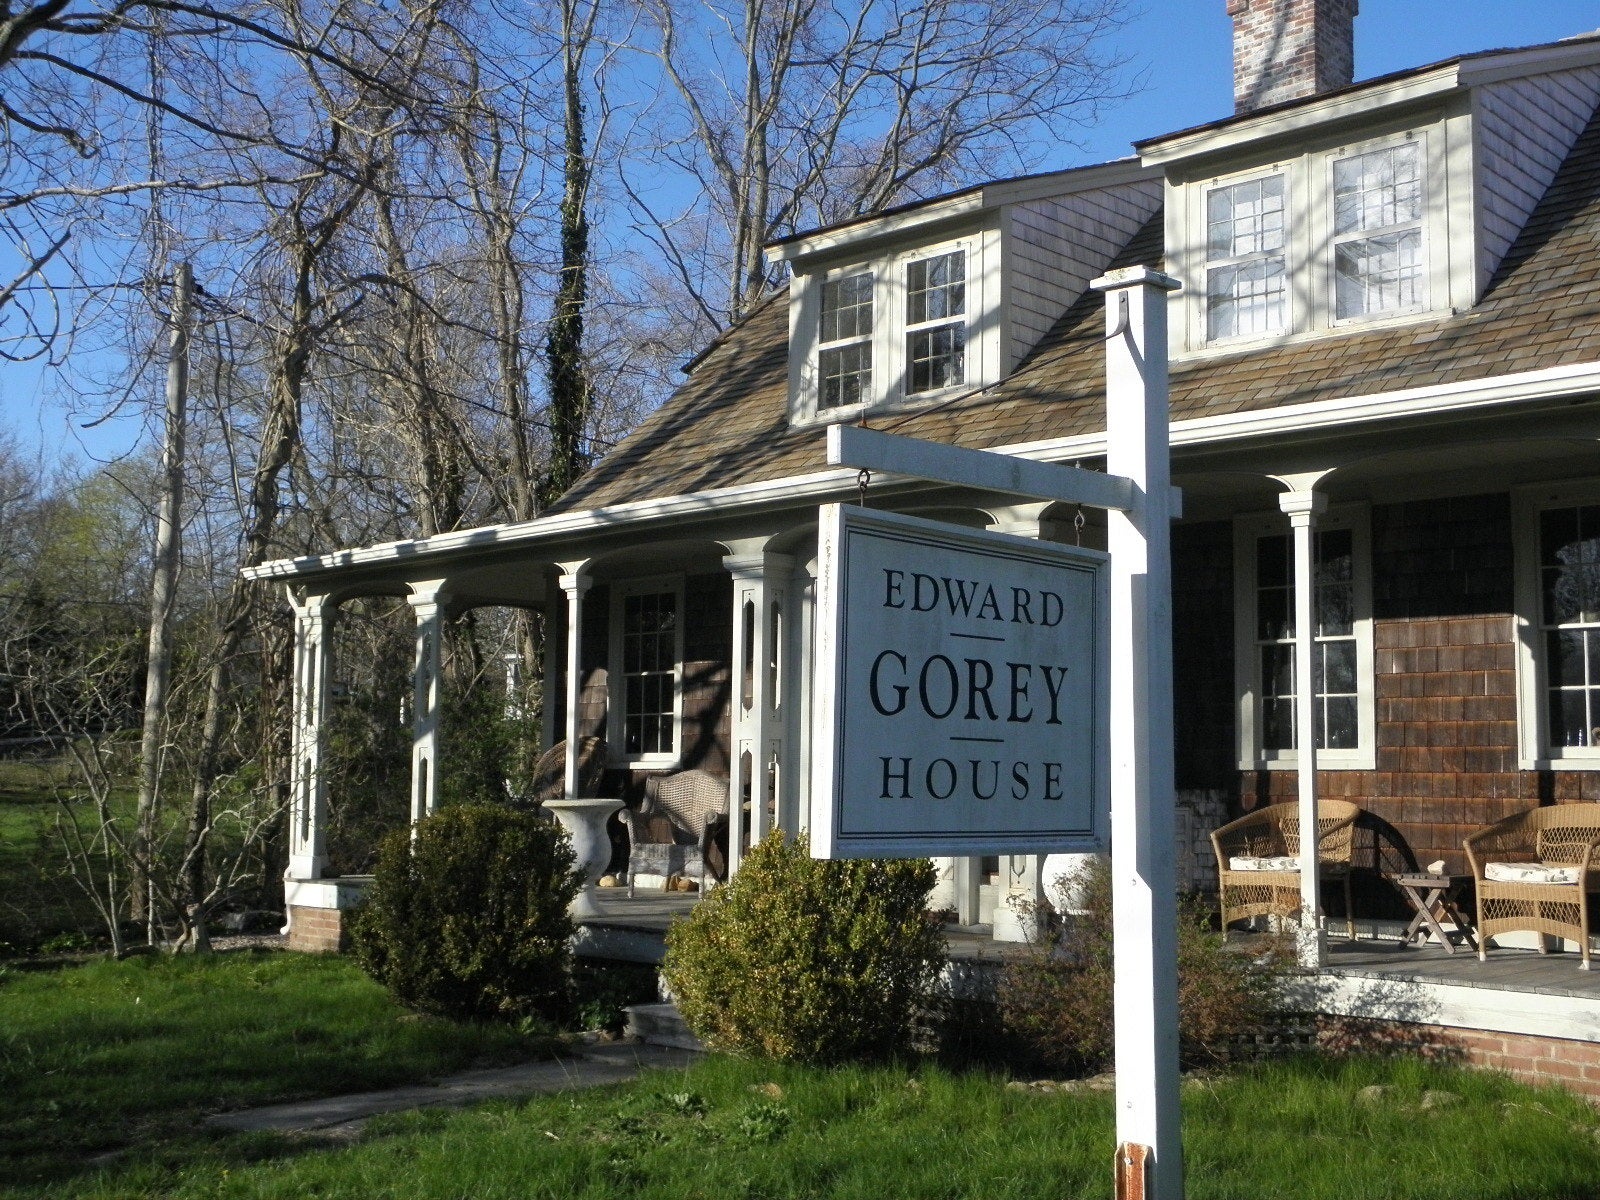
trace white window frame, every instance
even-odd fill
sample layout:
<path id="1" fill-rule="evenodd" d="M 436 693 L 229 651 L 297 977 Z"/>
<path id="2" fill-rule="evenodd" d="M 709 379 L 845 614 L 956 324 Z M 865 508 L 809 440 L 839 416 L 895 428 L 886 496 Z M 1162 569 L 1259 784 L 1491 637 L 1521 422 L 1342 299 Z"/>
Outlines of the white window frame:
<path id="1" fill-rule="evenodd" d="M 1515 586 L 1515 635 L 1518 724 L 1519 767 L 1524 770 L 1600 770 L 1600 746 L 1568 747 L 1553 745 L 1547 697 L 1547 673 L 1542 633 L 1543 615 L 1541 572 L 1540 515 L 1548 510 L 1600 504 L 1600 479 L 1525 486 L 1513 491 L 1513 534 Z"/>
<path id="2" fill-rule="evenodd" d="M 867 383 L 864 393 L 869 400 L 876 390 L 881 373 L 878 357 L 878 328 L 882 323 L 882 301 L 879 274 L 869 263 L 858 266 L 830 271 L 818 282 L 818 326 L 815 351 L 816 406 L 818 412 L 830 414 L 843 410 L 859 410 L 863 402 L 823 406 L 822 399 L 825 380 L 821 361 L 827 352 L 862 344 L 868 352 Z M 822 327 L 825 311 L 826 292 L 829 285 L 865 275 L 870 281 L 869 293 L 871 312 L 866 334 L 826 339 Z"/>
<path id="3" fill-rule="evenodd" d="M 1210 181 L 1201 188 L 1199 221 L 1200 295 L 1200 322 L 1203 335 L 1209 345 L 1257 341 L 1283 336 L 1293 328 L 1295 313 L 1293 278 L 1293 208 L 1296 189 L 1286 170 L 1276 169 Z M 1282 322 L 1279 327 L 1270 331 L 1210 336 L 1212 314 L 1210 280 L 1213 271 L 1247 266 L 1254 263 L 1265 262 L 1274 258 L 1282 258 L 1284 286 Z M 1210 209 L 1212 197 L 1219 193 L 1273 179 L 1282 180 L 1283 226 L 1282 241 L 1276 252 L 1258 251 L 1240 255 L 1211 256 L 1210 235 Z"/>
<path id="4" fill-rule="evenodd" d="M 1423 133 L 1409 137 L 1385 139 L 1377 143 L 1346 147 L 1327 154 L 1323 171 L 1326 205 L 1327 257 L 1320 265 L 1327 273 L 1326 291 L 1328 324 L 1337 327 L 1359 325 L 1429 311 L 1433 273 L 1430 255 L 1430 181 L 1434 173 L 1428 154 L 1428 140 Z M 1360 229 L 1338 233 L 1335 197 L 1335 180 L 1337 164 L 1407 146 L 1416 146 L 1421 192 L 1419 215 L 1416 219 L 1387 226 Z M 1409 305 L 1340 317 L 1338 312 L 1336 255 L 1341 245 L 1405 231 L 1412 228 L 1418 229 L 1420 241 L 1421 278 L 1417 286 L 1418 300 Z"/>
<path id="5" fill-rule="evenodd" d="M 845 421 L 882 409 L 916 410 L 993 383 L 1000 341 L 997 327 L 1001 297 L 997 273 L 1000 251 L 998 231 L 980 229 L 967 234 L 927 243 L 905 246 L 870 259 L 858 259 L 795 276 L 796 302 L 791 302 L 791 423 L 799 426 Z M 910 264 L 960 250 L 965 255 L 964 336 L 963 382 L 918 393 L 909 393 L 908 339 L 913 332 L 951 323 L 946 317 L 912 325 L 908 320 L 908 275 Z M 822 342 L 822 296 L 825 283 L 868 271 L 873 275 L 872 392 L 859 403 L 822 408 L 821 351 L 846 342 Z"/>
<path id="6" fill-rule="evenodd" d="M 1292 533 L 1287 515 L 1263 513 L 1236 517 L 1234 524 L 1234 606 L 1238 752 L 1240 770 L 1293 769 L 1299 764 L 1295 749 L 1268 749 L 1261 745 L 1261 691 L 1257 631 L 1257 539 L 1271 534 L 1286 537 L 1292 570 L 1293 552 Z M 1352 535 L 1352 628 L 1356 652 L 1357 747 L 1316 750 L 1317 769 L 1372 770 L 1376 768 L 1376 684 L 1373 639 L 1370 509 L 1362 503 L 1335 507 L 1316 518 L 1313 533 L 1347 529 Z"/>
<path id="7" fill-rule="evenodd" d="M 1446 138 L 1442 129 L 1409 128 L 1357 142 L 1318 146 L 1299 155 L 1173 185 L 1175 217 L 1167 232 L 1182 249 L 1174 256 L 1197 286 L 1174 295 L 1171 303 L 1185 305 L 1183 321 L 1173 321 L 1174 352 L 1183 357 L 1233 353 L 1242 349 L 1296 341 L 1331 332 L 1418 321 L 1446 307 L 1453 293 L 1450 240 L 1447 236 L 1451 186 L 1458 186 L 1449 177 L 1444 151 Z M 1366 230 L 1346 235 L 1335 235 L 1334 176 L 1336 162 L 1410 144 L 1417 145 L 1422 188 L 1419 302 L 1411 306 L 1346 317 L 1337 316 L 1335 244 L 1370 237 L 1387 230 Z M 1210 195 L 1217 190 L 1277 175 L 1284 177 L 1287 230 L 1284 253 L 1288 283 L 1284 328 L 1274 333 L 1209 337 L 1207 208 Z"/>
<path id="8" fill-rule="evenodd" d="M 684 580 L 682 575 L 670 575 L 615 582 L 611 584 L 607 681 L 608 705 L 607 735 L 613 762 L 648 768 L 674 767 L 681 761 L 683 742 L 683 685 L 686 614 L 684 604 Z M 673 655 L 673 677 L 672 748 L 670 752 L 628 753 L 626 747 L 626 680 L 623 669 L 623 621 L 627 598 L 649 594 L 671 594 L 674 598 L 676 616 Z"/>

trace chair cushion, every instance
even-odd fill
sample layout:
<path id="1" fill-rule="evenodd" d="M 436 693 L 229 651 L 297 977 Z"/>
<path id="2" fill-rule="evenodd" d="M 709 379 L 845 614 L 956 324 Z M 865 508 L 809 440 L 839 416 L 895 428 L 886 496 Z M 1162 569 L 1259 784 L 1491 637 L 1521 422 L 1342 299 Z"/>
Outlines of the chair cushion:
<path id="1" fill-rule="evenodd" d="M 1574 866 L 1561 866 L 1538 863 L 1514 863 L 1490 862 L 1485 865 L 1484 872 L 1486 880 L 1499 882 L 1533 884 L 1572 885 L 1578 882 L 1579 868 Z"/>
<path id="2" fill-rule="evenodd" d="M 1300 861 L 1298 856 L 1280 856 L 1268 857 L 1236 856 L 1229 859 L 1229 869 L 1236 871 L 1300 871 Z"/>

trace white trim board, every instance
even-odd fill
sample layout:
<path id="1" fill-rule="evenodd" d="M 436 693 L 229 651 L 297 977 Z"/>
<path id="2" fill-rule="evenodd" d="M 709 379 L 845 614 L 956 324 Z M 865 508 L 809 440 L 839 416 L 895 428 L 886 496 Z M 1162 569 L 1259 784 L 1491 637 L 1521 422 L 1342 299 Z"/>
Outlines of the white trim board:
<path id="1" fill-rule="evenodd" d="M 1591 998 L 1358 975 L 1345 975 L 1330 967 L 1317 976 L 1291 982 L 1286 997 L 1291 1008 L 1331 1015 L 1600 1043 L 1600 996 Z"/>
<path id="2" fill-rule="evenodd" d="M 410 563 L 424 556 L 475 549 L 487 550 L 615 531 L 624 524 L 706 518 L 764 505 L 795 505 L 845 497 L 855 492 L 856 471 L 831 469 L 731 487 L 600 507 L 515 523 L 462 530 L 425 539 L 392 542 L 301 558 L 275 560 L 241 571 L 250 580 L 284 580 L 358 566 Z M 1338 429 L 1405 418 L 1460 415 L 1600 391 L 1600 361 L 1448 384 L 1175 421 L 1170 428 L 1173 448 Z M 992 452 L 1054 463 L 1105 455 L 1107 440 L 1104 431 L 1090 434 L 992 447 Z"/>

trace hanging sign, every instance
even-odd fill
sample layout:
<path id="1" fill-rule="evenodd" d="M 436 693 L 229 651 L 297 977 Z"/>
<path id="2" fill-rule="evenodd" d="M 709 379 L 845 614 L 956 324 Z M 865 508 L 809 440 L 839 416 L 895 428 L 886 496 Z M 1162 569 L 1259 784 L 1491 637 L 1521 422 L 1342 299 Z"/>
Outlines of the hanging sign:
<path id="1" fill-rule="evenodd" d="M 843 505 L 825 505 L 820 514 L 811 840 L 816 857 L 895 857 L 1104 850 L 1108 844 L 1107 695 L 1108 558 L 1104 553 Z"/>

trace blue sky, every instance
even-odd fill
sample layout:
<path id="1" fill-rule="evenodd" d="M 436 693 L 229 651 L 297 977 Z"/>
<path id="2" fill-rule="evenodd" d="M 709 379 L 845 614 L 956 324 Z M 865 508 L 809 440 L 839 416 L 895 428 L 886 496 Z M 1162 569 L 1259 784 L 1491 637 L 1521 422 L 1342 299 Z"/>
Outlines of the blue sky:
<path id="1" fill-rule="evenodd" d="M 1231 22 L 1226 13 L 1226 0 L 1143 0 L 1142 13 L 1117 35 L 1117 45 L 1144 72 L 1145 91 L 1106 115 L 1098 127 L 1085 133 L 1085 153 L 1053 166 L 1108 160 L 1129 154 L 1131 141 L 1225 117 L 1232 114 Z M 1474 51 L 1550 41 L 1600 29 L 1600 0 L 1361 0 L 1355 27 L 1357 79 L 1369 78 Z"/>
<path id="2" fill-rule="evenodd" d="M 1144 89 L 1127 102 L 1106 112 L 1100 125 L 1082 133 L 1082 147 L 1037 165 L 1042 170 L 1127 156 L 1134 140 L 1228 116 L 1232 113 L 1230 26 L 1225 0 L 1144 0 L 1142 9 L 1116 37 L 1116 47 L 1132 59 L 1131 69 L 1143 77 Z M 1473 51 L 1556 40 L 1600 28 L 1600 0 L 1362 0 L 1356 23 L 1356 78 L 1372 77 Z M 126 449 L 142 432 L 136 421 L 115 421 L 93 430 L 80 429 L 51 398 L 49 386 L 35 368 L 7 365 L 0 367 L 0 428 L 13 432 L 24 449 L 41 451 L 45 457 L 109 458 Z"/>

